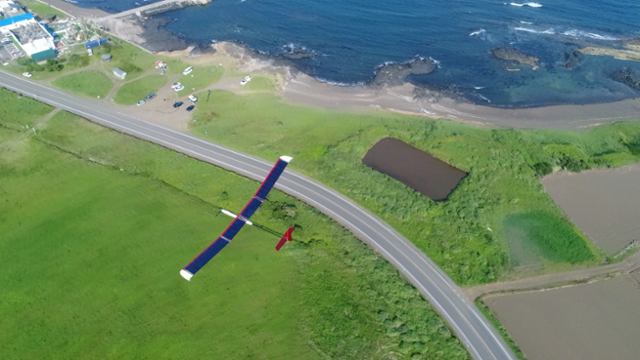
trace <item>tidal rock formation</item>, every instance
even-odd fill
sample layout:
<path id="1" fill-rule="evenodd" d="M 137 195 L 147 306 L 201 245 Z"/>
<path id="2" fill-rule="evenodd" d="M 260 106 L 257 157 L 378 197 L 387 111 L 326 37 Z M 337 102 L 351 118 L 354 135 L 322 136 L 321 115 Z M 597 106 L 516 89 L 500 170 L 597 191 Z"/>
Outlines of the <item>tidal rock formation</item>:
<path id="1" fill-rule="evenodd" d="M 437 62 L 431 58 L 417 57 L 409 62 L 401 64 L 394 63 L 381 66 L 376 70 L 376 76 L 370 85 L 377 86 L 387 85 L 391 86 L 402 85 L 404 82 L 406 77 L 412 74 L 427 74 L 431 73 L 437 69 Z"/>
<path id="2" fill-rule="evenodd" d="M 315 57 L 315 54 L 303 47 L 302 48 L 291 45 L 287 45 L 282 48 L 286 51 L 282 54 L 280 56 L 286 59 L 292 60 L 296 60 Z"/>
<path id="3" fill-rule="evenodd" d="M 585 54 L 591 55 L 610 56 L 620 60 L 631 61 L 640 61 L 640 39 L 624 40 L 623 43 L 624 49 L 617 48 L 603 47 L 598 47 L 594 46 L 582 48 L 579 51 Z"/>
<path id="4" fill-rule="evenodd" d="M 636 90 L 640 90 L 640 75 L 628 69 L 624 68 L 615 72 L 613 75 L 613 79 L 626 85 Z"/>
<path id="5" fill-rule="evenodd" d="M 539 66 L 538 61 L 540 60 L 536 57 L 528 55 L 514 48 L 502 47 L 491 50 L 492 55 L 498 59 L 505 61 L 509 65 L 525 64 L 531 66 L 535 71 Z"/>
<path id="6" fill-rule="evenodd" d="M 583 60 L 584 56 L 581 52 L 577 50 L 573 50 L 572 52 L 565 52 L 564 55 L 564 68 L 568 70 L 572 70 L 580 66 L 582 60 Z"/>

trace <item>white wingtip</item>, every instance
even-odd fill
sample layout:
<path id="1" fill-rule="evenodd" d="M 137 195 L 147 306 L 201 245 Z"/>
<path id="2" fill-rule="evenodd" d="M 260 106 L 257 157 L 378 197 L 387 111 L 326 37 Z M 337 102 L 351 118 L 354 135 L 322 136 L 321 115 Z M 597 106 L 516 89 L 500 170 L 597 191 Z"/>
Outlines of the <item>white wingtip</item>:
<path id="1" fill-rule="evenodd" d="M 292 157 L 288 156 L 281 156 L 280 159 L 288 163 L 292 160 Z"/>
<path id="2" fill-rule="evenodd" d="M 190 281 L 190 280 L 193 275 L 193 274 L 188 271 L 184 269 L 183 268 L 180 272 L 180 275 L 188 281 Z"/>

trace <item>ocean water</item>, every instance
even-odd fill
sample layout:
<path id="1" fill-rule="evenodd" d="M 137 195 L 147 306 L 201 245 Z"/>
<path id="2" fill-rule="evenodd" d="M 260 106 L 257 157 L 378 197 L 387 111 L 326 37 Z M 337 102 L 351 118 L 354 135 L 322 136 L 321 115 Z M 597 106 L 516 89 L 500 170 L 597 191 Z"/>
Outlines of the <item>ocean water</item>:
<path id="1" fill-rule="evenodd" d="M 298 48 L 314 53 L 316 57 L 294 61 L 298 68 L 321 80 L 346 86 L 365 83 L 373 79 L 376 69 L 384 63 L 409 61 L 417 56 L 432 57 L 441 65 L 433 74 L 412 76 L 407 80 L 428 87 L 455 91 L 473 102 L 501 107 L 526 107 L 570 103 L 578 104 L 615 101 L 640 96 L 640 92 L 612 80 L 611 73 L 624 67 L 640 72 L 640 63 L 619 60 L 601 56 L 585 56 L 578 67 L 572 70 L 565 69 L 565 54 L 585 45 L 621 47 L 624 39 L 640 38 L 640 1 L 636 0 L 540 0 L 536 2 L 508 2 L 492 0 L 389 0 L 385 1 L 357 0 L 217 0 L 205 7 L 190 7 L 157 15 L 173 20 L 165 27 L 170 31 L 204 46 L 214 41 L 232 41 L 243 43 L 260 52 L 276 55 Z M 502 62 L 490 56 L 491 49 L 505 46 L 514 47 L 523 52 L 538 57 L 542 65 L 536 71 L 523 66 L 521 71 L 508 71 Z M 79 6 L 99 7 L 111 12 L 132 8 L 137 2 L 129 0 L 77 0 Z"/>

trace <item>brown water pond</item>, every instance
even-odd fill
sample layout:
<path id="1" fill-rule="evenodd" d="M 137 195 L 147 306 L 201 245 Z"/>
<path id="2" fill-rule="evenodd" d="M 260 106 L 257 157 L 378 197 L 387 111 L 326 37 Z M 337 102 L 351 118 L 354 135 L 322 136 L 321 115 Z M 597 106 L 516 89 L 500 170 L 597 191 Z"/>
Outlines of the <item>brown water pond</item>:
<path id="1" fill-rule="evenodd" d="M 446 200 L 449 195 L 458 185 L 461 180 L 466 177 L 467 173 L 423 151 L 395 138 L 383 138 L 372 147 L 368 151 L 362 160 L 363 164 L 394 179 L 419 192 L 433 200 L 438 201 Z"/>

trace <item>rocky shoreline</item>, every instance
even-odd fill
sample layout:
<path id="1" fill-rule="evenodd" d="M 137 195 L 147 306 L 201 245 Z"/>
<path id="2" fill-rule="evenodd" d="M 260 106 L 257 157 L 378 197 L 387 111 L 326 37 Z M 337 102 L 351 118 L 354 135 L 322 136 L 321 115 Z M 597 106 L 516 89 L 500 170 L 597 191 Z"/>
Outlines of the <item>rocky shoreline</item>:
<path id="1" fill-rule="evenodd" d="M 491 54 L 496 58 L 505 62 L 508 66 L 507 70 L 513 71 L 513 66 L 521 65 L 522 64 L 531 66 L 533 70 L 539 69 L 539 60 L 537 57 L 525 54 L 517 49 L 509 47 L 502 47 L 491 50 Z"/>
<path id="2" fill-rule="evenodd" d="M 91 19 L 95 24 L 107 28 L 109 32 L 152 53 L 167 52 L 194 57 L 221 52 L 221 56 L 230 56 L 235 59 L 237 68 L 243 71 L 261 71 L 283 75 L 286 83 L 310 72 L 297 60 L 314 58 L 316 54 L 304 48 L 284 48 L 284 53 L 277 55 L 265 54 L 254 50 L 245 45 L 225 42 L 214 44 L 208 43 L 196 44 L 167 30 L 166 25 L 171 21 L 155 16 L 140 16 L 136 15 L 122 18 L 108 16 Z M 375 74 L 367 84 L 348 87 L 327 84 L 327 91 L 331 91 L 337 96 L 347 89 L 347 93 L 365 92 L 375 98 L 385 94 L 389 104 L 393 103 L 392 98 L 397 97 L 412 104 L 381 105 L 388 110 L 403 112 L 422 113 L 428 116 L 474 119 L 484 122 L 493 122 L 485 116 L 478 117 L 471 114 L 481 107 L 494 116 L 510 111 L 530 111 L 525 108 L 503 108 L 487 105 L 477 101 L 467 89 L 462 89 L 456 86 L 416 86 L 410 83 L 410 76 L 418 74 L 430 74 L 437 71 L 439 64 L 433 59 L 426 57 L 417 57 L 405 63 L 393 63 L 382 65 L 375 70 Z M 492 56 L 505 63 L 505 71 L 521 70 L 523 66 L 534 70 L 543 65 L 537 57 L 523 52 L 513 47 L 499 47 L 491 51 Z M 558 57 L 556 67 L 569 71 L 580 66 L 587 52 L 581 49 L 567 51 L 562 59 Z M 611 69 L 610 78 L 638 91 L 637 75 L 630 71 Z M 172 10 L 174 6 L 186 6 L 201 2 L 189 0 L 175 2 L 169 7 L 160 7 L 163 11 Z M 637 50 L 640 46 L 640 40 L 625 42 L 627 50 Z M 448 115 L 442 112 L 444 103 L 448 109 L 464 109 L 466 111 L 454 110 Z M 333 96 L 327 95 L 335 104 L 342 103 Z M 323 84 L 319 79 L 307 80 L 313 83 Z M 633 114 L 624 110 L 626 119 Z M 586 105 L 565 105 L 569 108 Z M 604 114 L 599 119 L 611 118 Z M 537 109 L 546 109 L 550 106 L 541 106 Z M 316 102 L 308 97 L 304 101 Z M 202 0 L 209 4 L 211 0 Z M 630 99 L 631 104 L 637 100 Z"/>

